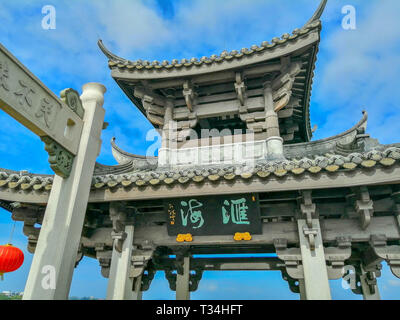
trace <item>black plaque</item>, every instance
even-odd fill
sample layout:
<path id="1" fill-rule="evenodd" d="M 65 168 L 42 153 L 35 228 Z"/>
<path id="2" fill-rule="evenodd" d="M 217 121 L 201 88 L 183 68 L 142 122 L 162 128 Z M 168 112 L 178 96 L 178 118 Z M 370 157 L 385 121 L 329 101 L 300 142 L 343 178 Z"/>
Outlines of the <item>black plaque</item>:
<path id="1" fill-rule="evenodd" d="M 168 235 L 175 236 L 179 234 L 206 235 L 233 235 L 237 232 L 255 234 L 262 234 L 258 194 L 241 194 L 239 195 L 230 195 L 212 196 L 171 199 L 165 200 L 164 207 L 167 215 L 168 229 Z"/>

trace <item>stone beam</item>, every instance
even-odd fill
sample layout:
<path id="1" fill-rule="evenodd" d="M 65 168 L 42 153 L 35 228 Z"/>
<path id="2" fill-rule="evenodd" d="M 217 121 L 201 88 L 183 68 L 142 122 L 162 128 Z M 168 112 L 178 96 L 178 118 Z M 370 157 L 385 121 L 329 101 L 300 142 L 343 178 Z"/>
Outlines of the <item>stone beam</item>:
<path id="1" fill-rule="evenodd" d="M 353 243 L 363 242 L 368 243 L 374 234 L 385 234 L 388 240 L 400 240 L 400 232 L 396 224 L 396 219 L 393 215 L 387 217 L 374 217 L 368 229 L 364 231 L 359 228 L 358 221 L 354 219 L 328 219 L 322 220 L 320 224 L 322 232 L 323 242 L 329 243 L 336 242 L 339 237 L 346 235 L 350 236 Z M 154 246 L 183 247 L 198 246 L 228 245 L 237 245 L 237 241 L 233 240 L 233 235 L 215 236 L 199 236 L 193 237 L 193 241 L 189 243 L 178 243 L 175 236 L 168 236 L 167 228 L 164 224 L 163 226 L 141 226 L 137 227 L 134 243 L 140 245 L 143 241 L 150 240 L 154 243 Z M 288 244 L 299 244 L 298 228 L 296 222 L 276 222 L 272 223 L 263 223 L 263 234 L 259 235 L 252 235 L 251 245 L 257 246 L 270 245 L 274 245 L 274 239 L 286 239 Z"/>

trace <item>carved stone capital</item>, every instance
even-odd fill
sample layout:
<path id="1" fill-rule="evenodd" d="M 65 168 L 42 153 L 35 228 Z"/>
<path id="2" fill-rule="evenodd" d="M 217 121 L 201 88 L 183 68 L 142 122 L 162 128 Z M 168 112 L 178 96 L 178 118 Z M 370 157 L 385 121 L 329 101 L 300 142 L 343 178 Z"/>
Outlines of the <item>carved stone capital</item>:
<path id="1" fill-rule="evenodd" d="M 342 278 L 343 274 L 343 269 L 345 266 L 347 261 L 351 256 L 352 251 L 351 246 L 351 241 L 349 246 L 340 248 L 338 247 L 325 247 L 324 250 L 327 268 L 328 276 L 330 280 L 338 279 Z"/>
<path id="2" fill-rule="evenodd" d="M 35 227 L 35 224 L 41 224 L 44 216 L 44 211 L 39 209 L 26 207 L 17 206 L 12 209 L 12 219 L 15 221 L 24 221 L 23 231 L 24 235 L 28 237 L 28 243 L 27 247 L 28 251 L 33 254 L 35 252 L 36 246 L 40 232 L 41 227 Z"/>
<path id="3" fill-rule="evenodd" d="M 176 268 L 178 274 L 183 275 L 183 271 L 184 257 L 190 255 L 189 249 L 185 248 L 180 248 L 175 251 L 176 257 L 174 264 Z"/>
<path id="4" fill-rule="evenodd" d="M 288 282 L 289 287 L 292 293 L 300 293 L 299 280 L 297 279 L 295 279 L 290 276 L 285 268 L 284 267 L 281 271 L 282 279 Z"/>
<path id="5" fill-rule="evenodd" d="M 131 257 L 132 265 L 130 275 L 131 278 L 136 278 L 142 275 L 143 275 L 144 271 L 147 267 L 153 256 L 155 249 L 152 243 L 147 241 L 140 246 L 134 246 L 132 258 Z"/>
<path id="6" fill-rule="evenodd" d="M 143 272 L 141 282 L 141 291 L 147 291 L 150 287 L 151 283 L 154 278 L 156 271 L 152 265 L 152 264 L 149 263 L 145 271 Z"/>
<path id="7" fill-rule="evenodd" d="M 49 137 L 45 136 L 40 138 L 45 144 L 45 150 L 49 153 L 49 158 L 48 160 L 50 164 L 51 169 L 58 175 L 64 178 L 68 178 L 72 169 L 73 159 L 74 161 L 74 156 L 68 151 L 59 144 Z"/>
<path id="8" fill-rule="evenodd" d="M 165 276 L 169 284 L 170 290 L 172 291 L 176 291 L 176 284 L 177 274 L 173 272 L 173 269 L 171 268 L 167 268 L 164 270 Z"/>
<path id="9" fill-rule="evenodd" d="M 284 239 L 275 239 L 274 242 L 275 247 L 278 258 L 282 260 L 285 265 L 284 269 L 286 270 L 285 273 L 288 276 L 293 279 L 303 279 L 304 277 L 301 252 L 300 248 L 287 248 L 287 241 Z"/>
<path id="10" fill-rule="evenodd" d="M 400 278 L 400 246 L 398 245 L 383 245 L 380 241 L 379 245 L 375 245 L 371 242 L 371 247 L 376 255 L 378 257 L 383 260 L 385 260 L 390 267 L 391 271 L 395 277 Z"/>
<path id="11" fill-rule="evenodd" d="M 362 187 L 356 190 L 356 194 L 358 198 L 355 203 L 355 209 L 358 214 L 359 214 L 360 218 L 360 225 L 363 230 L 366 230 L 370 224 L 371 218 L 373 216 L 374 210 L 373 206 L 373 202 L 370 198 L 369 194 L 368 189 L 367 187 Z"/>
<path id="12" fill-rule="evenodd" d="M 108 278 L 110 270 L 112 257 L 112 248 L 111 248 L 104 243 L 96 243 L 95 246 L 96 258 L 99 262 L 101 269 L 101 273 L 103 277 Z"/>
<path id="13" fill-rule="evenodd" d="M 299 204 L 301 214 L 301 218 L 306 220 L 308 228 L 312 228 L 312 220 L 316 218 L 317 218 L 316 213 L 316 206 L 312 201 L 312 191 L 303 191 L 302 193 L 301 191 L 301 195 L 300 202 L 301 200 L 300 206 Z"/>
<path id="14" fill-rule="evenodd" d="M 191 292 L 195 292 L 198 288 L 199 283 L 202 278 L 203 273 L 202 269 L 197 268 L 193 270 L 190 270 L 195 272 L 193 274 L 191 271 L 189 278 L 189 291 Z M 165 276 L 169 284 L 170 290 L 175 291 L 176 291 L 176 287 L 177 275 L 172 268 L 167 268 L 163 271 L 165 272 Z"/>
<path id="15" fill-rule="evenodd" d="M 83 119 L 84 115 L 84 110 L 79 94 L 76 90 L 69 88 L 68 88 L 61 91 L 60 96 L 61 100 L 75 113 L 82 119 Z"/>
<path id="16" fill-rule="evenodd" d="M 191 271 L 189 278 L 189 291 L 191 292 L 195 292 L 198 288 L 199 283 L 202 278 L 203 272 L 203 270 L 199 268 L 197 268 L 193 270 L 190 270 L 195 272 L 193 274 Z"/>
<path id="17" fill-rule="evenodd" d="M 118 252 L 122 252 L 122 247 L 127 235 L 125 231 L 125 226 L 134 224 L 134 211 L 126 207 L 126 204 L 121 202 L 116 202 L 114 203 L 110 203 L 110 219 L 112 222 L 113 227 L 111 232 L 111 236 L 114 241 L 114 247 Z"/>
<path id="18" fill-rule="evenodd" d="M 75 269 L 79 264 L 82 259 L 83 259 L 84 255 L 84 248 L 81 242 L 79 245 L 76 261 L 75 264 Z"/>
<path id="19" fill-rule="evenodd" d="M 381 276 L 382 265 L 379 263 L 369 267 L 370 268 L 366 268 L 361 260 L 359 260 L 352 264 L 354 268 L 355 272 L 355 278 L 353 283 L 354 287 L 351 289 L 354 294 L 360 295 L 364 295 L 363 288 L 361 282 L 361 278 L 363 277 L 365 282 L 368 287 L 369 294 L 375 294 L 377 286 L 377 278 Z M 348 277 L 348 274 L 343 275 Z M 350 278 L 347 279 L 350 280 Z"/>

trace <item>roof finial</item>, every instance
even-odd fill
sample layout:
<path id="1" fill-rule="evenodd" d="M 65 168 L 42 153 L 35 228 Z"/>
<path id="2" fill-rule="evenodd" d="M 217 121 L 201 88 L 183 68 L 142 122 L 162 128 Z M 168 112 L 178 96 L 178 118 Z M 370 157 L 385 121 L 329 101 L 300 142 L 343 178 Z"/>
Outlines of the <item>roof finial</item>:
<path id="1" fill-rule="evenodd" d="M 320 19 L 323 13 L 326 6 L 328 0 L 322 0 L 318 8 L 315 12 L 313 16 L 311 18 L 305 25 L 306 26 L 314 22 L 315 21 Z"/>
<path id="2" fill-rule="evenodd" d="M 128 61 L 127 60 L 120 57 L 114 54 L 106 48 L 101 39 L 99 39 L 97 44 L 106 57 L 110 60 L 124 64 Z"/>

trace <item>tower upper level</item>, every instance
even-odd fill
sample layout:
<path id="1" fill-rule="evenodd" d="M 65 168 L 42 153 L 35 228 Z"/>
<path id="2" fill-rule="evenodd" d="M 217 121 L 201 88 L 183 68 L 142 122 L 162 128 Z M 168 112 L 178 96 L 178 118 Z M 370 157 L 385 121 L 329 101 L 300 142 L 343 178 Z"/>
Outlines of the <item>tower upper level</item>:
<path id="1" fill-rule="evenodd" d="M 254 133 L 255 140 L 259 141 L 267 139 L 267 116 L 264 90 L 267 82 L 272 91 L 273 109 L 279 118 L 279 133 L 285 144 L 297 143 L 310 141 L 312 135 L 309 112 L 310 96 L 320 36 L 321 26 L 320 18 L 328 0 L 322 0 L 317 10 L 308 22 L 302 27 L 284 35 L 280 38 L 273 38 L 271 42 L 264 41 L 260 45 L 256 45 L 236 51 L 225 51 L 220 54 L 207 57 L 167 61 L 132 61 L 119 57 L 108 50 L 100 39 L 98 45 L 108 59 L 112 76 L 124 92 L 129 98 L 156 128 L 165 129 L 167 121 L 174 121 L 181 141 L 185 141 L 189 130 L 200 133 L 201 129 L 234 130 L 249 130 Z"/>

